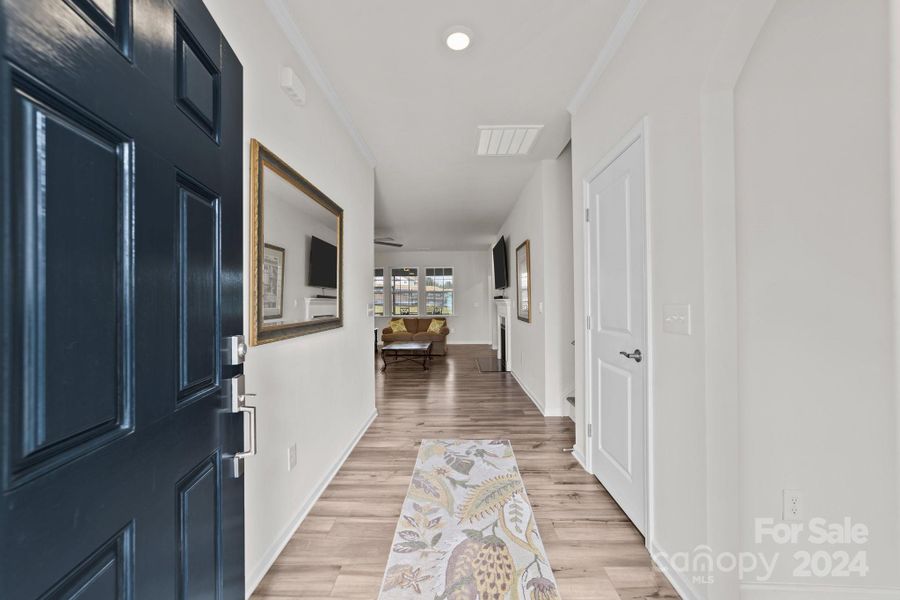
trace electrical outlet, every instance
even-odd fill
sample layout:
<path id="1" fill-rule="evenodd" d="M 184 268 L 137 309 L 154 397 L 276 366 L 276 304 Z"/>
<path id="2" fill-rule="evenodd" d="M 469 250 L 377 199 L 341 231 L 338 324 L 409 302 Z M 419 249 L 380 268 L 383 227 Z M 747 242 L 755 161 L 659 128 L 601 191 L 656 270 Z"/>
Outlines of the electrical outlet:
<path id="1" fill-rule="evenodd" d="M 786 489 L 783 492 L 783 520 L 788 521 L 800 521 L 802 518 L 802 491 Z"/>
<path id="2" fill-rule="evenodd" d="M 297 463 L 297 447 L 296 442 L 289 447 L 288 451 L 289 459 L 288 470 L 291 471 L 296 467 Z"/>

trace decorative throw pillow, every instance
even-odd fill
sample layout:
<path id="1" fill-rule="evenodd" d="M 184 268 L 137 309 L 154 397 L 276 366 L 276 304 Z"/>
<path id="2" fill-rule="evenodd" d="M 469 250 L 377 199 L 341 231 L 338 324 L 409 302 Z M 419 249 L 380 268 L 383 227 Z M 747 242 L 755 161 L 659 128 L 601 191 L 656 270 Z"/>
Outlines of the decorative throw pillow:
<path id="1" fill-rule="evenodd" d="M 393 333 L 403 333 L 407 332 L 407 327 L 406 329 L 405 323 L 403 319 L 396 319 L 390 321 L 390 326 Z"/>
<path id="2" fill-rule="evenodd" d="M 439 319 L 432 319 L 427 331 L 428 333 L 439 334 L 441 333 L 441 329 L 445 326 L 446 321 Z"/>

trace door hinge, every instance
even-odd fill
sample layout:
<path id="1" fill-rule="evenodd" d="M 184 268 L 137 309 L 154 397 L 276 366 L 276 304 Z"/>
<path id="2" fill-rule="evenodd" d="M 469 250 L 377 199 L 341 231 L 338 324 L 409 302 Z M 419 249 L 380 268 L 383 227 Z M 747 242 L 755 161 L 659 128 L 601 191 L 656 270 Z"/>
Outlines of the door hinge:
<path id="1" fill-rule="evenodd" d="M 592 436 L 592 424 L 589 423 L 587 429 L 587 435 L 590 439 Z"/>
<path id="2" fill-rule="evenodd" d="M 586 315 L 586 329 L 589 330 L 591 329 L 591 317 L 590 315 Z"/>
<path id="3" fill-rule="evenodd" d="M 585 211 L 585 221 L 588 222 L 589 222 L 589 217 L 590 213 L 589 212 L 589 208 L 586 208 Z"/>

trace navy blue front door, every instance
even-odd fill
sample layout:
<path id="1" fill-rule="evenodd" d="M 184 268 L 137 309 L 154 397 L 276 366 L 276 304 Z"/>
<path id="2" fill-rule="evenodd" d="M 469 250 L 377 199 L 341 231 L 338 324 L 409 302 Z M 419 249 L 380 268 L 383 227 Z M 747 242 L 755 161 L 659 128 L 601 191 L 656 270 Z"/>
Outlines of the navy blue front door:
<path id="1" fill-rule="evenodd" d="M 0 473 L 0 596 L 5 600 L 62 599 L 243 599 L 243 484 L 228 468 L 228 456 L 243 448 L 242 416 L 231 413 L 227 383 L 241 368 L 222 364 L 221 340 L 242 330 L 242 67 L 200 0 L 0 0 L 2 27 L 2 211 L 0 215 L 2 430 Z"/>

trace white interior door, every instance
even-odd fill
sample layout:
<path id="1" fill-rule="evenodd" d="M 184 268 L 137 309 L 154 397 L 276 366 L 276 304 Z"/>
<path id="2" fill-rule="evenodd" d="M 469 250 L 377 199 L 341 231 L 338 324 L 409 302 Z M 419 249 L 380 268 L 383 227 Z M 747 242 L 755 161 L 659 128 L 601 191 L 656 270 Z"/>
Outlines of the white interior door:
<path id="1" fill-rule="evenodd" d="M 588 183 L 588 262 L 589 293 L 588 314 L 590 319 L 587 354 L 591 401 L 591 465 L 594 473 L 640 531 L 646 535 L 647 512 L 646 453 L 647 429 L 647 359 L 646 276 L 644 150 L 643 138 L 639 137 L 607 167 Z"/>

